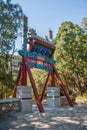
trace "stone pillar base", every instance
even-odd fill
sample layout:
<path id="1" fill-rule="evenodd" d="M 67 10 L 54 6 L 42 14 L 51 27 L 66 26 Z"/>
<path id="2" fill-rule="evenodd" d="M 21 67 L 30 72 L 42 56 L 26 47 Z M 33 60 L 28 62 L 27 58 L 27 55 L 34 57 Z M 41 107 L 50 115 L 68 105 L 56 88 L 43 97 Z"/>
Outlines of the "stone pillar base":
<path id="1" fill-rule="evenodd" d="M 21 103 L 21 112 L 30 113 L 32 112 L 32 96 L 31 87 L 25 86 L 17 86 L 17 89 L 16 98 L 19 98 Z"/>
<path id="2" fill-rule="evenodd" d="M 56 107 L 59 107 L 60 105 L 60 92 L 59 88 L 55 87 L 48 87 L 47 90 L 47 101 L 48 107 L 52 107 L 50 108 L 54 107 L 52 108 Z"/>

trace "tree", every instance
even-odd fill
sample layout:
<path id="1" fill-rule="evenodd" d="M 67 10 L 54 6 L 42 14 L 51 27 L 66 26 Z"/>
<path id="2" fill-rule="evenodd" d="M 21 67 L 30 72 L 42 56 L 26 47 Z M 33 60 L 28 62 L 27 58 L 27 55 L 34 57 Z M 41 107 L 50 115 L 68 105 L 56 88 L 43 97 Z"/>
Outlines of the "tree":
<path id="1" fill-rule="evenodd" d="M 9 77 L 10 72 L 9 69 L 9 60 L 11 60 L 11 51 L 13 55 L 13 53 L 15 49 L 15 41 L 18 35 L 18 31 L 20 27 L 20 23 L 22 14 L 22 10 L 20 6 L 17 4 L 13 4 L 12 5 L 11 0 L 7 0 L 5 3 L 3 0 L 0 0 L 0 83 L 4 84 L 6 85 L 5 79 L 11 81 L 12 77 L 11 76 Z M 7 83 L 8 87 L 9 85 Z M 8 79 L 11 78 L 10 80 Z M 10 52 L 10 56 L 9 54 Z M 4 83 L 3 81 L 4 79 Z"/>
<path id="2" fill-rule="evenodd" d="M 20 25 L 21 15 L 22 17 L 22 12 L 21 7 L 17 4 L 11 4 L 10 1 L 7 0 L 7 3 L 6 3 L 1 0 L 0 3 L 0 51 L 6 53 L 6 54 L 9 53 L 10 49 L 11 51 L 13 47 L 15 42 L 14 42 L 17 37 L 18 33 L 17 34 Z"/>
<path id="3" fill-rule="evenodd" d="M 64 81 L 64 82 L 68 88 L 72 88 L 73 89 L 78 88 L 82 95 L 82 93 L 87 87 L 85 84 L 87 71 L 87 44 L 87 34 L 83 31 L 81 27 L 77 25 L 72 23 L 73 22 L 63 22 L 60 27 L 58 32 L 56 36 L 56 44 L 57 42 L 56 49 L 57 47 L 55 54 L 55 60 L 57 61 L 56 65 Z"/>

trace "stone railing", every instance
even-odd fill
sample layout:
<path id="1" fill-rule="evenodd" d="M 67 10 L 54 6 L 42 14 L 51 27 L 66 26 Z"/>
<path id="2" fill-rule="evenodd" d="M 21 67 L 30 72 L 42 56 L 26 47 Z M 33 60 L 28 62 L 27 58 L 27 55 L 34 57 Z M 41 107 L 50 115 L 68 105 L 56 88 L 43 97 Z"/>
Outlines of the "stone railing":
<path id="1" fill-rule="evenodd" d="M 9 114 L 14 113 L 20 111 L 20 100 L 16 98 L 12 98 L 14 99 L 4 99 L 0 100 L 0 118 L 4 118 L 8 116 Z"/>

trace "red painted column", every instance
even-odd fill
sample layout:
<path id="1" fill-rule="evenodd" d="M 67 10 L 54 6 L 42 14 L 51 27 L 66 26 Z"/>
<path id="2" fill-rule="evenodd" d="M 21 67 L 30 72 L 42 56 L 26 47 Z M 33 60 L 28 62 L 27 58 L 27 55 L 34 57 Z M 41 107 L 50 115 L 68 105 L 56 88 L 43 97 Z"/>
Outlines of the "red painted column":
<path id="1" fill-rule="evenodd" d="M 64 94 L 66 97 L 70 106 L 73 107 L 73 104 L 69 96 L 69 94 L 67 90 L 60 77 L 54 65 L 53 67 L 54 71 L 56 75 L 61 88 L 63 90 Z"/>
<path id="2" fill-rule="evenodd" d="M 21 65 L 19 71 L 18 75 L 15 86 L 13 92 L 13 98 L 17 97 L 16 96 L 16 88 L 20 81 L 21 77 L 22 70 L 22 66 Z"/>
<path id="3" fill-rule="evenodd" d="M 31 87 L 32 86 L 35 97 L 36 102 L 39 110 L 41 113 L 44 113 L 44 110 L 40 100 L 39 97 L 35 83 L 34 78 L 33 80 L 33 76 L 30 69 L 29 65 L 26 63 L 26 67 L 29 77 L 31 83 Z"/>
<path id="4" fill-rule="evenodd" d="M 55 74 L 53 70 L 52 73 L 51 72 L 50 77 L 51 87 L 55 87 L 55 79 L 54 74 Z"/>
<path id="5" fill-rule="evenodd" d="M 43 98 L 47 85 L 47 84 L 49 77 L 49 73 L 46 79 L 46 81 L 44 85 L 42 93 L 40 99 L 42 103 Z"/>
<path id="6" fill-rule="evenodd" d="M 27 75 L 25 61 L 26 63 L 26 57 L 22 57 L 22 73 L 21 77 L 22 75 L 21 80 L 21 84 L 22 86 L 26 86 L 27 84 Z"/>

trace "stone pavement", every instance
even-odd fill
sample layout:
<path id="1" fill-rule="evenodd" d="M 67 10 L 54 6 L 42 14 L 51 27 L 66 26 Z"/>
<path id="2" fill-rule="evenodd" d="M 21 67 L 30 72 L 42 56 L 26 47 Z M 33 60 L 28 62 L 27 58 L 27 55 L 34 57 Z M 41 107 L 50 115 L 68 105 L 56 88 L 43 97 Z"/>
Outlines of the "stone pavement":
<path id="1" fill-rule="evenodd" d="M 11 115 L 6 119 L 0 119 L 0 130 L 87 130 L 87 101 L 82 101 L 84 102 L 80 102 L 77 104 L 72 108 L 68 106 L 61 107 L 53 109 L 52 108 L 48 108 L 47 105 L 44 105 L 45 113 L 41 114 L 39 113 L 36 105 L 33 105 L 33 112 L 32 114 L 18 113 Z"/>

